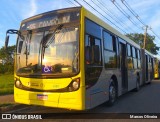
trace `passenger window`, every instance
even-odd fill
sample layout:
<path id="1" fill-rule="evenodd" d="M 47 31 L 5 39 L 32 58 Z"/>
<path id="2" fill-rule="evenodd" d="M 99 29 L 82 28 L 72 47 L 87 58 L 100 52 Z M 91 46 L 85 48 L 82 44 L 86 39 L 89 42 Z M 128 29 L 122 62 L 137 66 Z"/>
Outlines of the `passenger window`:
<path id="1" fill-rule="evenodd" d="M 127 55 L 130 56 L 131 56 L 131 47 L 128 43 L 127 45 Z"/>
<path id="2" fill-rule="evenodd" d="M 105 31 L 104 32 L 104 54 L 105 64 L 105 68 L 117 68 L 117 62 L 116 47 L 116 40 L 115 36 Z"/>
<path id="3" fill-rule="evenodd" d="M 133 58 L 136 58 L 135 49 L 136 48 L 132 47 L 132 54 Z"/>
<path id="4" fill-rule="evenodd" d="M 85 27 L 86 33 L 90 35 L 94 35 L 94 37 L 101 38 L 101 27 L 94 22 L 88 19 L 85 19 Z"/>
<path id="5" fill-rule="evenodd" d="M 140 58 L 140 50 L 137 50 L 137 56 L 139 60 Z"/>
<path id="6" fill-rule="evenodd" d="M 105 63 L 105 68 L 117 68 L 117 60 L 116 53 L 111 51 L 104 51 Z"/>
<path id="7" fill-rule="evenodd" d="M 100 65 L 102 64 L 101 57 L 101 44 L 100 39 L 98 39 L 90 35 L 86 35 L 85 46 L 85 52 L 86 64 L 91 65 Z"/>
<path id="8" fill-rule="evenodd" d="M 135 58 L 138 58 L 137 49 L 135 47 Z"/>
<path id="9" fill-rule="evenodd" d="M 111 51 L 116 51 L 116 44 L 115 40 L 117 40 L 114 38 L 116 37 L 106 32 L 104 32 L 104 48 Z"/>
<path id="10" fill-rule="evenodd" d="M 127 60 L 128 69 L 133 69 L 133 61 L 132 54 L 133 50 L 132 52 L 132 46 L 128 44 L 127 45 L 127 57 L 128 55 Z"/>

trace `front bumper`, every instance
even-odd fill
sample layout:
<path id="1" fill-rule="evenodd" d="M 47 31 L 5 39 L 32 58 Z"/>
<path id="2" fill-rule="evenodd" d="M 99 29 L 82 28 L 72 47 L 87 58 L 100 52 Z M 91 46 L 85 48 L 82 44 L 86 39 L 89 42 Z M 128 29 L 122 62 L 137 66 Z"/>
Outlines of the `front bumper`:
<path id="1" fill-rule="evenodd" d="M 85 109 L 85 105 L 84 104 L 85 100 L 83 99 L 82 88 L 79 89 L 79 90 L 72 92 L 66 92 L 58 93 L 54 92 L 50 93 L 46 92 L 34 92 L 22 90 L 15 87 L 14 88 L 14 98 L 15 102 L 24 104 L 33 105 L 38 105 L 52 107 L 58 108 L 62 108 L 78 110 L 83 110 Z M 44 95 L 48 97 L 45 99 L 40 99 L 39 100 L 38 95 Z"/>

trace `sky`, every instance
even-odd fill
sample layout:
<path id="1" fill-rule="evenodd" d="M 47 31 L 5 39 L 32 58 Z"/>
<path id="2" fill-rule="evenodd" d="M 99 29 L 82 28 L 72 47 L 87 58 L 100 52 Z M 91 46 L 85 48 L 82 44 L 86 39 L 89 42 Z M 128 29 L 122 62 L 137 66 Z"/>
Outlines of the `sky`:
<path id="1" fill-rule="evenodd" d="M 156 45 L 160 47 L 160 0 L 81 0 L 77 0 L 79 3 L 89 10 L 104 21 L 119 31 L 123 34 L 128 33 L 144 33 L 144 26 L 127 8 L 122 2 L 127 3 L 138 16 L 138 17 L 144 24 L 149 26 L 148 31 L 149 34 L 154 36 L 156 37 L 154 41 Z M 5 45 L 4 44 L 7 29 L 19 29 L 21 21 L 32 16 L 49 11 L 50 11 L 63 8 L 79 6 L 79 4 L 75 2 L 76 0 L 0 0 L 0 48 Z M 16 35 L 11 35 L 9 45 L 15 45 L 16 43 Z M 118 7 L 123 9 L 124 13 L 118 9 L 115 5 L 119 6 Z M 159 52 L 158 56 L 159 54 L 160 56 L 160 50 Z"/>

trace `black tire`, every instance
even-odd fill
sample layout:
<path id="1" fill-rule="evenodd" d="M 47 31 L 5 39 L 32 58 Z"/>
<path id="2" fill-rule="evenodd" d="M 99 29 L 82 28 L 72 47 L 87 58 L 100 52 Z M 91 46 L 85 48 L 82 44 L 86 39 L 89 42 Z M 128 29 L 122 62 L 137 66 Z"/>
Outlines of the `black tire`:
<path id="1" fill-rule="evenodd" d="M 153 79 L 152 76 L 153 78 L 152 73 L 150 73 L 150 81 L 145 84 L 150 85 Z"/>
<path id="2" fill-rule="evenodd" d="M 150 85 L 151 84 L 151 80 L 150 82 L 146 83 L 146 85 Z"/>
<path id="3" fill-rule="evenodd" d="M 114 104 L 117 98 L 117 90 L 115 86 L 114 82 L 111 82 L 110 86 L 109 87 L 109 98 L 108 105 L 111 106 Z"/>
<path id="4" fill-rule="evenodd" d="M 136 86 L 135 90 L 137 93 L 140 89 L 140 79 L 141 78 L 137 77 Z"/>

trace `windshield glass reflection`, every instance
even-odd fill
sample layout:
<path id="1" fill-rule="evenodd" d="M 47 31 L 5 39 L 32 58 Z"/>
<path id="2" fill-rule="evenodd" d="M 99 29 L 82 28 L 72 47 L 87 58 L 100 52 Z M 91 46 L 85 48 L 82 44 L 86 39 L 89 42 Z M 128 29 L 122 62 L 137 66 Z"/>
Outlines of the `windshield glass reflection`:
<path id="1" fill-rule="evenodd" d="M 17 56 L 17 75 L 46 75 L 59 76 L 57 77 L 65 76 L 69 76 L 78 73 L 79 69 L 79 45 L 78 41 L 79 37 L 79 31 L 77 27 L 74 27 L 70 28 L 63 28 L 53 33 L 53 31 L 37 32 L 32 33 L 28 35 L 24 35 L 25 39 L 23 41 L 20 37 L 18 41 Z"/>

